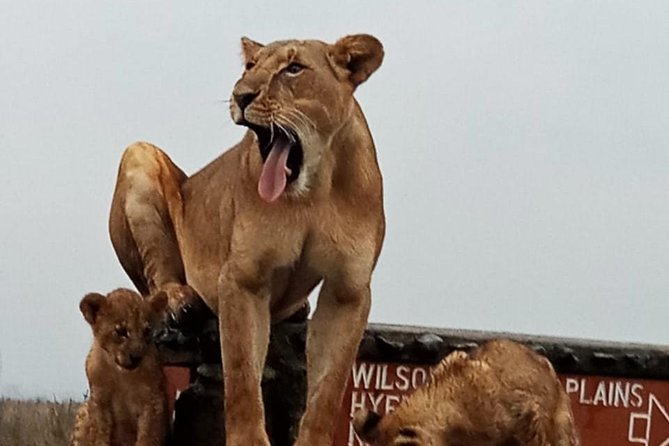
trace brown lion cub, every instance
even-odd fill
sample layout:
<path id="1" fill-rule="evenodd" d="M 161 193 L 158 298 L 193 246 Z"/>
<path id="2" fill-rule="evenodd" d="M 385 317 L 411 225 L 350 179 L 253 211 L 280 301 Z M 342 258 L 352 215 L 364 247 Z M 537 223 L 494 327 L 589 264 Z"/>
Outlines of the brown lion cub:
<path id="1" fill-rule="evenodd" d="M 80 303 L 80 310 L 93 329 L 94 341 L 86 362 L 86 372 L 90 388 L 90 397 L 78 413 L 72 439 L 72 446 L 158 446 L 165 443 L 169 422 L 164 377 L 156 348 L 152 341 L 153 326 L 160 320 L 167 304 L 167 293 L 160 292 L 146 299 L 135 292 L 127 289 L 117 289 L 106 297 L 97 293 L 87 294 Z"/>
<path id="2" fill-rule="evenodd" d="M 383 417 L 369 411 L 360 411 L 355 415 L 354 427 L 359 437 L 374 446 L 579 446 L 569 399 L 548 360 L 520 344 L 506 340 L 489 341 L 469 354 L 459 351 L 451 353 L 433 371 L 430 383 L 419 389 L 391 413 Z"/>

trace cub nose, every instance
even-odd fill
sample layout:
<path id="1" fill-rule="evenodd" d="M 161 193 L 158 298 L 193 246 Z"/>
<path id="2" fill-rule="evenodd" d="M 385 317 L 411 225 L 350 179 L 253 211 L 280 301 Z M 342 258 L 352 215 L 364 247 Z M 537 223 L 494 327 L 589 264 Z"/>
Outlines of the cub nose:
<path id="1" fill-rule="evenodd" d="M 142 359 L 142 355 L 137 355 L 133 354 L 129 356 L 130 364 L 131 368 L 135 368 L 141 363 Z"/>
<path id="2" fill-rule="evenodd" d="M 258 96 L 259 92 L 247 92 L 245 93 L 237 94 L 233 94 L 234 99 L 235 101 L 243 112 L 246 107 Z"/>

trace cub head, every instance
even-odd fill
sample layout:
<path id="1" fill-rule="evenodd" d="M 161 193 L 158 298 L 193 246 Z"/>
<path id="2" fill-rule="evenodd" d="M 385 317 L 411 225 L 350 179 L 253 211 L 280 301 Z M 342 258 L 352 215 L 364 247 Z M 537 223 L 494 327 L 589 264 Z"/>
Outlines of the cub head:
<path id="1" fill-rule="evenodd" d="M 329 145 L 334 134 L 347 122 L 354 108 L 353 91 L 381 65 L 384 54 L 382 45 L 376 38 L 364 34 L 344 37 L 332 45 L 317 40 L 287 40 L 264 45 L 242 37 L 242 49 L 245 71 L 235 85 L 230 102 L 230 112 L 235 123 L 246 126 L 255 132 L 263 164 L 258 186 L 259 195 L 267 202 L 274 202 L 285 192 L 300 193 L 308 189 L 310 178 L 316 172 L 323 152 Z"/>
<path id="2" fill-rule="evenodd" d="M 89 293 L 80 302 L 80 310 L 86 320 L 92 328 L 96 344 L 100 346 L 121 369 L 132 370 L 138 367 L 147 351 L 152 345 L 153 328 L 158 324 L 167 305 L 167 293 L 160 292 L 148 298 L 143 298 L 136 292 L 126 289 L 117 289 L 106 296 L 96 293 Z"/>
<path id="3" fill-rule="evenodd" d="M 437 432 L 431 432 L 422 422 L 420 426 L 414 420 L 403 420 L 401 415 L 394 412 L 386 416 L 382 416 L 373 411 L 365 409 L 360 409 L 354 415 L 353 426 L 358 437 L 367 443 L 372 446 L 446 446 L 442 435 Z M 457 446 L 463 446 L 467 443 L 464 443 Z"/>

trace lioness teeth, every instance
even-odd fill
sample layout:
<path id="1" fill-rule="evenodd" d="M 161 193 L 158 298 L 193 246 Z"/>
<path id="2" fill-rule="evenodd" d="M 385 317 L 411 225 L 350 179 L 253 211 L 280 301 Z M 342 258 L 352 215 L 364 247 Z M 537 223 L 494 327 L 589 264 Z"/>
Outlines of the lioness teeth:
<path id="1" fill-rule="evenodd" d="M 292 174 L 292 170 L 286 166 L 285 165 L 284 169 L 287 176 L 290 176 Z"/>

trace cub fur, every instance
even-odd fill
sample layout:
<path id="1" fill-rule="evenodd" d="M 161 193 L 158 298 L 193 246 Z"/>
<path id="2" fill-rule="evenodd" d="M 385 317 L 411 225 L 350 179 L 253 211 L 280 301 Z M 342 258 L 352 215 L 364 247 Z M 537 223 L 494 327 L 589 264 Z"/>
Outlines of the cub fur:
<path id="1" fill-rule="evenodd" d="M 354 416 L 354 428 L 359 437 L 374 446 L 578 446 L 579 442 L 569 399 L 548 360 L 520 344 L 505 339 L 488 342 L 470 354 L 460 351 L 452 352 L 434 370 L 429 383 L 418 389 L 393 412 L 382 417 L 372 411 L 360 410 Z"/>
<path id="2" fill-rule="evenodd" d="M 80 303 L 80 311 L 93 330 L 94 340 L 86 361 L 86 374 L 89 382 L 90 396 L 77 415 L 71 445 L 76 446 L 161 446 L 165 442 L 169 426 L 165 381 L 157 351 L 152 339 L 153 328 L 161 318 L 167 303 L 167 296 L 163 291 L 147 299 L 128 289 L 117 289 L 106 296 L 96 293 L 87 294 Z"/>

